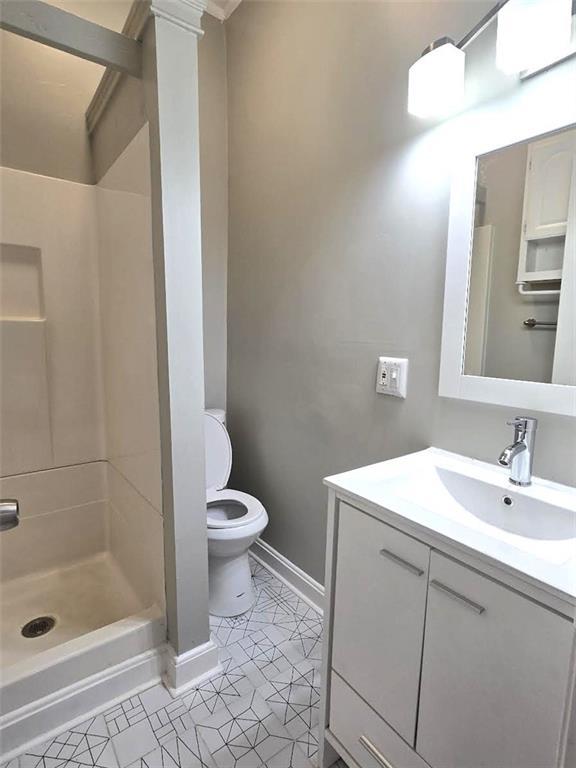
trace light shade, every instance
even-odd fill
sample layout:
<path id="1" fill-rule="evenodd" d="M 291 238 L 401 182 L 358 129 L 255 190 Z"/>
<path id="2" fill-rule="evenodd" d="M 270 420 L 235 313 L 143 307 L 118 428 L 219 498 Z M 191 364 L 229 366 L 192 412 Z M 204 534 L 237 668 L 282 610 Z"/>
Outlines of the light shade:
<path id="1" fill-rule="evenodd" d="M 462 103 L 464 91 L 465 53 L 454 45 L 451 41 L 445 41 L 425 54 L 409 69 L 409 87 L 408 110 L 411 114 L 421 117 L 445 117 L 458 109 Z"/>
<path id="2" fill-rule="evenodd" d="M 569 47 L 571 31 L 572 0 L 511 0 L 498 12 L 497 48 L 496 59 L 497 67 L 506 73 L 511 74 L 544 66 L 562 57 Z"/>

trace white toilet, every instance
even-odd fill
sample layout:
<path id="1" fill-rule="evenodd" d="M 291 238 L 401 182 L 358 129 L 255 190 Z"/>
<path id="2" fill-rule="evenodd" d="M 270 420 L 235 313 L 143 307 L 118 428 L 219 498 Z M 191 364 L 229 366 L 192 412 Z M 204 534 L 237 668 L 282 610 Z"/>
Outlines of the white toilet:
<path id="1" fill-rule="evenodd" d="M 268 516 L 262 504 L 255 498 L 245 493 L 226 488 L 232 465 L 232 447 L 225 423 L 225 413 L 221 410 L 207 410 L 205 417 L 206 474 L 209 575 L 209 606 L 211 614 L 226 617 L 236 616 L 249 610 L 255 601 L 248 556 L 248 549 L 259 536 L 268 524 Z"/>

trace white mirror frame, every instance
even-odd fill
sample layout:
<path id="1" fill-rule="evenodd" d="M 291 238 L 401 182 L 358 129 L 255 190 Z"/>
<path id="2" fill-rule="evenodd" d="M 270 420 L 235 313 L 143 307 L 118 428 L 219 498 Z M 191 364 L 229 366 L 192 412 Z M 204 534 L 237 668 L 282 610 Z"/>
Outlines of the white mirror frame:
<path id="1" fill-rule="evenodd" d="M 476 130 L 469 131 L 468 145 L 455 157 L 450 203 L 439 392 L 441 396 L 572 416 L 576 416 L 576 386 L 502 379 L 464 374 L 465 337 L 474 221 L 474 204 L 476 188 L 477 161 L 479 156 L 519 142 L 528 141 L 541 135 L 569 127 L 576 123 L 576 99 L 558 99 L 558 94 L 571 92 L 553 87 L 545 90 L 543 81 L 533 84 L 532 93 L 525 92 L 473 115 L 467 115 L 460 131 L 475 125 Z M 570 75 L 568 82 L 574 88 L 574 78 Z"/>

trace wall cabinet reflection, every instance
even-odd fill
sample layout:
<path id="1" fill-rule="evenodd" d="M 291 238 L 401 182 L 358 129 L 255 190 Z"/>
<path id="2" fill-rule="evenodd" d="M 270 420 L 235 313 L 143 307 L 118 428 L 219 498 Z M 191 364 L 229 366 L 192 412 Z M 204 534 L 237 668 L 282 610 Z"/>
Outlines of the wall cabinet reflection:
<path id="1" fill-rule="evenodd" d="M 572 127 L 553 134 L 503 148 L 478 157 L 474 224 L 469 284 L 464 373 L 495 378 L 561 384 L 576 384 L 576 128 Z"/>

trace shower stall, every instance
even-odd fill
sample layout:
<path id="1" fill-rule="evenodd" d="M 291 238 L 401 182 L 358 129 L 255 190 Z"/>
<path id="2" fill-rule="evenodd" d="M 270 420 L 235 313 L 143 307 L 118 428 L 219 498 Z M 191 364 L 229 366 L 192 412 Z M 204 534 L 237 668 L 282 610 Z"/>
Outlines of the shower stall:
<path id="1" fill-rule="evenodd" d="M 210 639 L 204 457 L 204 386 L 199 148 L 198 53 L 203 3 L 184 0 L 49 0 L 7 0 L 0 8 L 2 126 L 0 169 L 0 723 L 1 758 L 5 760 L 54 732 L 77 724 L 162 678 L 173 695 L 182 695 L 196 680 L 219 670 L 218 649 Z M 115 22 L 108 29 L 101 15 L 115 12 Z"/>
<path id="2" fill-rule="evenodd" d="M 3 501 L 0 540 L 0 734 L 3 758 L 39 733 L 44 734 L 118 696 L 160 679 L 166 637 L 157 359 L 151 223 L 149 134 L 146 122 L 90 184 L 18 167 L 0 167 L 0 496 Z M 2 32 L 7 71 L 14 56 L 28 54 L 30 67 L 44 66 L 43 45 Z M 3 104 L 3 121 L 9 130 L 11 102 Z M 12 148 L 4 143 L 3 157 L 13 158 Z M 49 50 L 61 59 L 69 55 Z"/>

